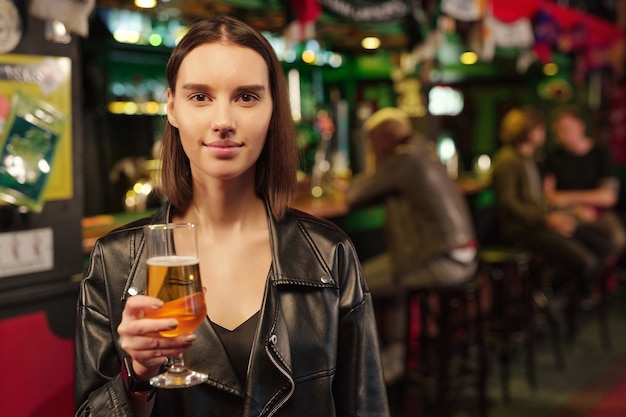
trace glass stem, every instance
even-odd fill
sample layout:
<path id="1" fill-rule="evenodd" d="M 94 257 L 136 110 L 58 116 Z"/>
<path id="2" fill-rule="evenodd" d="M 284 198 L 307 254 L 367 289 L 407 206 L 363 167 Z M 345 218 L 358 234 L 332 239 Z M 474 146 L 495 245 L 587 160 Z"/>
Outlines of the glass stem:
<path id="1" fill-rule="evenodd" d="M 168 371 L 171 372 L 176 373 L 180 373 L 186 371 L 182 353 L 179 354 L 174 356 L 169 356 L 168 359 L 168 365 L 167 363 Z"/>

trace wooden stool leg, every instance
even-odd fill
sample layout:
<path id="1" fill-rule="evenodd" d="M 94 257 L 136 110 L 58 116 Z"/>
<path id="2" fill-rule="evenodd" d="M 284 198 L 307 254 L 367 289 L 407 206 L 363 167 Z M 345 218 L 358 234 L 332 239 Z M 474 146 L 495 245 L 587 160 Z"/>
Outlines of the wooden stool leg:
<path id="1" fill-rule="evenodd" d="M 611 268 L 607 269 L 601 278 L 600 285 L 600 300 L 599 304 L 596 308 L 596 313 L 599 326 L 600 338 L 603 347 L 606 351 L 610 351 L 612 346 L 608 322 L 608 315 L 607 313 L 608 307 L 609 281 L 611 274 Z"/>
<path id="2" fill-rule="evenodd" d="M 565 364 L 564 353 L 562 343 L 561 330 L 561 326 L 556 315 L 554 311 L 548 307 L 545 313 L 548 326 L 550 334 L 551 342 L 553 353 L 555 360 L 555 365 L 557 369 L 564 369 L 566 365 Z"/>
<path id="3" fill-rule="evenodd" d="M 524 309 L 526 313 L 523 325 L 527 330 L 528 334 L 527 336 L 529 340 L 526 344 L 526 370 L 527 380 L 531 389 L 537 388 L 536 369 L 535 347 L 536 335 L 536 320 L 534 312 L 533 299 L 533 286 L 530 277 L 530 265 L 525 262 L 518 265 L 518 271 L 521 275 L 524 296 L 523 303 Z"/>
<path id="4" fill-rule="evenodd" d="M 488 360 L 487 349 L 485 340 L 484 324 L 482 306 L 482 296 L 481 287 L 477 286 L 473 295 L 475 310 L 476 342 L 478 353 L 478 359 L 479 363 L 477 388 L 478 390 L 478 401 L 479 417 L 487 417 L 488 413 L 487 383 L 488 367 Z"/>
<path id="5" fill-rule="evenodd" d="M 408 326 L 410 330 L 407 340 L 408 351 L 407 364 L 407 385 L 417 382 L 422 387 L 424 416 L 449 417 L 452 411 L 451 391 L 462 388 L 477 388 L 477 408 L 481 417 L 486 417 L 488 408 L 486 384 L 488 360 L 482 327 L 480 300 L 476 287 L 473 285 L 469 288 L 449 289 L 432 289 L 416 291 L 410 297 L 409 302 L 411 314 Z M 419 299 L 419 344 L 416 351 L 411 330 L 416 322 L 414 301 Z M 415 406 L 411 407 L 406 402 L 405 411 L 415 410 Z"/>
<path id="6" fill-rule="evenodd" d="M 534 345 L 536 340 L 535 333 L 535 311 L 533 305 L 533 286 L 530 281 L 530 255 L 521 252 L 492 249 L 489 253 L 484 256 L 481 267 L 491 286 L 492 292 L 492 297 L 489 326 L 489 330 L 495 342 L 499 371 L 500 384 L 503 401 L 511 401 L 509 382 L 515 335 L 520 335 L 524 348 L 527 382 L 532 389 L 536 386 Z"/>
<path id="7" fill-rule="evenodd" d="M 546 279 L 546 275 L 542 274 L 542 269 L 546 267 L 545 263 L 542 261 L 533 263 L 531 276 L 540 278 L 535 278 L 533 292 L 537 292 L 532 297 L 537 297 L 535 304 L 538 311 L 545 319 L 548 327 L 555 364 L 556 369 L 564 369 L 566 365 L 565 360 L 562 341 L 563 339 L 561 322 L 559 318 L 559 314 L 554 304 L 555 302 L 551 279 Z M 559 306 L 558 311 L 562 310 Z"/>
<path id="8" fill-rule="evenodd" d="M 435 397 L 436 411 L 437 416 L 443 417 L 448 416 L 448 405 L 447 396 L 449 388 L 449 375 L 450 343 L 450 331 L 449 327 L 450 321 L 449 313 L 450 305 L 450 299 L 445 295 L 440 295 L 437 297 L 439 308 L 439 312 L 437 321 L 438 325 L 437 347 L 438 351 L 437 385 Z"/>

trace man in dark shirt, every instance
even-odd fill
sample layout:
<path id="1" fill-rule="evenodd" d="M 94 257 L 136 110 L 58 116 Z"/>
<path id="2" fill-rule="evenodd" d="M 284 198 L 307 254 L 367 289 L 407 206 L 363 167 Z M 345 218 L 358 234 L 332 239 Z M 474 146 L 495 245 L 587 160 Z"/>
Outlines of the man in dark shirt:
<path id="1" fill-rule="evenodd" d="M 577 110 L 572 107 L 562 107 L 555 111 L 552 118 L 552 128 L 558 145 L 546 158 L 544 169 L 544 192 L 549 205 L 558 208 L 567 209 L 577 217 L 578 221 L 601 233 L 611 244 L 615 258 L 620 255 L 626 244 L 626 234 L 623 223 L 612 209 L 618 201 L 619 182 L 611 156 L 607 148 L 595 142 L 585 134 L 585 124 Z"/>

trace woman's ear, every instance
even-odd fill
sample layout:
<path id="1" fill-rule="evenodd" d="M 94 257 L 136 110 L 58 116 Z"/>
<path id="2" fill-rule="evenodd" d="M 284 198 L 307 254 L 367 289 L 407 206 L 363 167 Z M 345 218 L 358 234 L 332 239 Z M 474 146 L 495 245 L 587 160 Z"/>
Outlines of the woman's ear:
<path id="1" fill-rule="evenodd" d="M 174 95 L 170 87 L 167 90 L 167 100 L 166 104 L 167 108 L 167 118 L 170 124 L 175 127 L 178 128 L 178 126 L 175 109 L 174 104 Z"/>

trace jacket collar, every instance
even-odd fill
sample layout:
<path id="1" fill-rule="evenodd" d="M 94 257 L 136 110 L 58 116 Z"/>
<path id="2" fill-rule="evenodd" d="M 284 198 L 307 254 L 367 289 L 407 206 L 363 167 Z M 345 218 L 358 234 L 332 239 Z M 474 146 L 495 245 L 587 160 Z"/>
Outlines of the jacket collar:
<path id="1" fill-rule="evenodd" d="M 290 208 L 284 218 L 279 221 L 274 218 L 268 206 L 268 216 L 270 236 L 273 257 L 272 262 L 274 270 L 273 279 L 275 284 L 305 285 L 317 287 L 333 287 L 337 285 L 334 279 L 329 266 L 322 257 L 303 221 L 304 217 L 297 214 Z"/>

